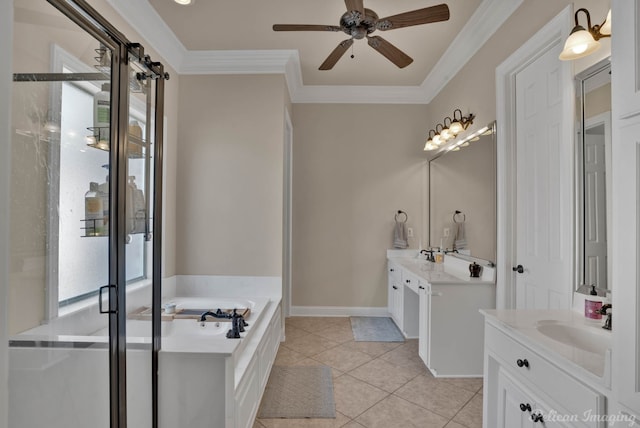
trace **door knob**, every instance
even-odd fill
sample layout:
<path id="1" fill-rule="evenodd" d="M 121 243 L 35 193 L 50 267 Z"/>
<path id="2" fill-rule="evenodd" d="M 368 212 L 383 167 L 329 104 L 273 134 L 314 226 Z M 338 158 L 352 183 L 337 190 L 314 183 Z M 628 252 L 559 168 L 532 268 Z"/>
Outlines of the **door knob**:
<path id="1" fill-rule="evenodd" d="M 522 274 L 524 271 L 524 269 L 522 265 L 518 265 L 514 267 L 511 269 L 515 272 Z"/>

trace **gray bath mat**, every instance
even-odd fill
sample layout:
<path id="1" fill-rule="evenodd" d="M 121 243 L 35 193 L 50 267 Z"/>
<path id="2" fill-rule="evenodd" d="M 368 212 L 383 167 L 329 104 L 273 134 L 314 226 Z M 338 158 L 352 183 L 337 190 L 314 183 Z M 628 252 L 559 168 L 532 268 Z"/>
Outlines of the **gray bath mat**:
<path id="1" fill-rule="evenodd" d="M 403 335 L 392 320 L 391 318 L 385 317 L 352 317 L 350 318 L 355 341 L 389 342 L 404 342 Z"/>
<path id="2" fill-rule="evenodd" d="M 258 414 L 258 418 L 287 418 L 291 419 L 310 418 L 335 418 L 336 414 L 331 367 L 325 366 L 273 366 L 262 400 Z"/>

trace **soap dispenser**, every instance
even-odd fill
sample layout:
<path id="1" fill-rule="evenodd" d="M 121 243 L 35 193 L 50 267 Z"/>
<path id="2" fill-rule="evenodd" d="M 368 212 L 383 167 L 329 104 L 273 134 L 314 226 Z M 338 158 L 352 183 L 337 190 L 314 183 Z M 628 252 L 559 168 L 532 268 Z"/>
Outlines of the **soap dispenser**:
<path id="1" fill-rule="evenodd" d="M 599 297 L 594 285 L 591 285 L 591 289 L 588 297 L 585 298 L 585 317 L 598 320 L 602 318 L 601 310 L 603 302 L 602 303 L 603 298 Z"/>

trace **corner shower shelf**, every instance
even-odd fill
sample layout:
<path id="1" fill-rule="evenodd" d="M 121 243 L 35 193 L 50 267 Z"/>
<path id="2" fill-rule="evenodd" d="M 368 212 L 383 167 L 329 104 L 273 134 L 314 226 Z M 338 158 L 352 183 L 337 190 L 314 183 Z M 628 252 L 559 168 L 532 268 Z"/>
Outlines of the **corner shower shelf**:
<path id="1" fill-rule="evenodd" d="M 87 144 L 87 146 L 105 151 L 110 151 L 109 138 L 101 138 L 103 135 L 108 134 L 109 127 L 89 127 L 87 128 L 92 134 L 86 138 L 90 140 Z M 133 159 L 145 159 L 143 148 L 148 150 L 151 144 L 141 138 L 129 133 L 128 138 L 129 143 L 133 143 L 136 147 L 133 151 L 129 149 L 128 158 Z"/>

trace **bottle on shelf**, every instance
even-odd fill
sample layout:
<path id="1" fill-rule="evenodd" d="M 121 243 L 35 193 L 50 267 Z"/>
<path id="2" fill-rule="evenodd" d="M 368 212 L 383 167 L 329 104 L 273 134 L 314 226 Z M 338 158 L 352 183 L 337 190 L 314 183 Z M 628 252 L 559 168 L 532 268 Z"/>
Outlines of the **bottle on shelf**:
<path id="1" fill-rule="evenodd" d="M 94 134 L 96 141 L 96 146 L 101 149 L 105 150 L 109 150 L 110 146 L 110 137 L 109 133 L 110 127 L 110 83 L 103 83 L 101 90 L 94 95 L 93 110 L 93 118 Z"/>
<path id="2" fill-rule="evenodd" d="M 104 233 L 104 220 L 103 199 L 99 192 L 99 184 L 91 181 L 89 191 L 85 193 L 85 236 L 102 236 Z"/>
<path id="3" fill-rule="evenodd" d="M 109 209 L 109 166 L 110 165 L 106 164 L 101 166 L 107 170 L 107 174 L 105 182 L 98 185 L 98 192 L 102 199 L 103 211 L 103 224 L 104 234 L 108 235 L 109 227 L 109 218 L 110 214 Z"/>
<path id="4" fill-rule="evenodd" d="M 143 156 L 143 133 L 142 129 L 137 120 L 131 120 L 129 124 L 128 130 L 130 138 L 129 141 L 129 147 L 128 149 L 130 157 L 139 158 Z"/>
<path id="5" fill-rule="evenodd" d="M 130 233 L 144 233 L 146 230 L 146 203 L 144 194 L 142 190 L 137 188 L 135 181 L 135 176 L 129 176 L 129 179 L 127 189 L 127 227 Z"/>

